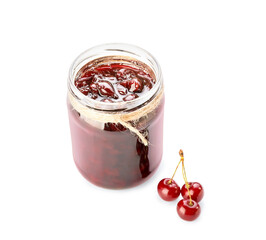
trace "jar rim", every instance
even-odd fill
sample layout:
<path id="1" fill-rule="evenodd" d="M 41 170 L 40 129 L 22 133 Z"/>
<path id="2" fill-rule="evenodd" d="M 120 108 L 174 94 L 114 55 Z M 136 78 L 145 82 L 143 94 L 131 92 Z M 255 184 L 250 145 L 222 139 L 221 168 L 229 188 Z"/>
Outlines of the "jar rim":
<path id="1" fill-rule="evenodd" d="M 135 45 L 124 43 L 107 43 L 92 47 L 82 53 L 75 59 L 70 68 L 68 78 L 68 89 L 71 94 L 82 104 L 88 107 L 93 108 L 99 110 L 116 111 L 120 110 L 129 110 L 137 107 L 151 100 L 162 87 L 163 82 L 161 69 L 159 64 L 157 60 L 147 51 Z M 125 58 L 129 57 L 138 61 L 145 64 L 152 70 L 156 80 L 154 86 L 146 93 L 144 95 L 132 100 L 128 101 L 124 101 L 112 103 L 106 102 L 101 102 L 93 99 L 81 93 L 77 88 L 74 83 L 76 75 L 81 68 L 88 63 L 99 58 L 106 57 L 109 56 L 124 56 Z"/>

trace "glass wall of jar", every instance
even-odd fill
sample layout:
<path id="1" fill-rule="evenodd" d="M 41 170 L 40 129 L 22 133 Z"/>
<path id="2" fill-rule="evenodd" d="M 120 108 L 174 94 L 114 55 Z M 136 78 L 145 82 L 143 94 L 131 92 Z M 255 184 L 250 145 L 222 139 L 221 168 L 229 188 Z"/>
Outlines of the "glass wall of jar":
<path id="1" fill-rule="evenodd" d="M 106 44 L 94 47 L 81 54 L 74 62 L 70 68 L 68 82 L 68 101 L 67 101 L 71 134 L 73 155 L 75 163 L 79 171 L 87 180 L 96 185 L 107 188 L 118 189 L 135 186 L 147 180 L 157 169 L 161 161 L 163 150 L 163 126 L 164 102 L 163 81 L 160 66 L 152 55 L 146 51 L 134 45 L 118 44 Z"/>

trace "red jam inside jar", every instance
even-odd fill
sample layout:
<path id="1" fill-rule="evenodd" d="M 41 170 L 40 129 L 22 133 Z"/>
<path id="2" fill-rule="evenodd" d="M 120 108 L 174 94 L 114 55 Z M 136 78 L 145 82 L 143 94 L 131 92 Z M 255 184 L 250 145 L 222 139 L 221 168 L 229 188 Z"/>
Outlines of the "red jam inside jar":
<path id="1" fill-rule="evenodd" d="M 87 180 L 96 185 L 107 188 L 118 189 L 136 186 L 145 181 L 155 172 L 159 165 L 162 157 L 163 137 L 163 127 L 164 95 L 159 99 L 157 95 L 163 91 L 160 69 L 153 57 L 145 51 L 134 46 L 128 45 L 116 45 L 108 44 L 93 48 L 82 54 L 74 63 L 70 72 L 69 83 L 68 108 L 74 160 L 79 171 Z M 137 110 L 138 118 L 127 122 L 137 130 L 137 134 L 128 129 L 123 123 L 99 121 L 98 117 L 93 116 L 94 111 L 101 114 L 134 114 Z M 149 111 L 140 116 L 141 110 L 150 105 Z M 138 59 L 139 51 L 147 58 Z M 108 49 L 106 56 L 102 56 L 103 51 Z M 140 138 L 139 134 L 145 138 L 147 143 Z M 154 106 L 156 95 L 158 100 Z M 86 114 L 86 108 L 91 113 Z M 131 54 L 125 51 L 130 49 Z M 97 58 L 98 51 L 101 55 Z M 131 53 L 135 50 L 137 54 Z M 81 109 L 75 106 L 82 106 Z"/>
<path id="2" fill-rule="evenodd" d="M 139 96 L 143 95 L 153 87 L 155 80 L 150 75 L 150 74 L 140 69 L 135 68 L 131 66 L 120 64 L 109 64 L 107 65 L 102 65 L 98 67 L 89 67 L 85 66 L 78 74 L 78 76 L 75 80 L 75 85 L 81 93 L 90 97 L 95 100 L 112 103 L 113 102 L 125 101 L 129 101 L 139 97 Z"/>

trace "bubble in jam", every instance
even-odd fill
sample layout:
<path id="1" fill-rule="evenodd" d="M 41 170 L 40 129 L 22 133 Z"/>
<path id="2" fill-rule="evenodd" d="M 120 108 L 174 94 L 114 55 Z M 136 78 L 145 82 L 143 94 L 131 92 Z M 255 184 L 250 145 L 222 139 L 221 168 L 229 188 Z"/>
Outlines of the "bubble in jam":
<path id="1" fill-rule="evenodd" d="M 110 64 L 102 65 L 95 67 L 83 67 L 79 72 L 75 81 L 75 85 L 80 92 L 89 97 L 95 100 L 109 103 L 125 101 L 130 101 L 142 96 L 146 93 L 153 87 L 155 83 L 155 79 L 148 73 L 148 71 L 131 66 L 122 64 Z"/>

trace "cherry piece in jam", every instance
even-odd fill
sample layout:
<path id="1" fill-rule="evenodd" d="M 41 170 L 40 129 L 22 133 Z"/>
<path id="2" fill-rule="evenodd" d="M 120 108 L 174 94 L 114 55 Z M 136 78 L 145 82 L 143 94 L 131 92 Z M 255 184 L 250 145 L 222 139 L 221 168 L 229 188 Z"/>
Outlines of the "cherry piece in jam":
<path id="1" fill-rule="evenodd" d="M 109 131 L 125 131 L 126 129 L 124 126 L 119 123 L 115 124 L 116 123 L 105 123 L 104 128 L 104 130 Z"/>
<path id="2" fill-rule="evenodd" d="M 196 201 L 192 200 L 191 202 L 191 204 L 189 199 L 183 199 L 179 201 L 177 205 L 177 212 L 180 217 L 184 220 L 188 221 L 192 221 L 196 219 L 200 214 L 201 211 L 200 206 Z"/>
<path id="3" fill-rule="evenodd" d="M 106 81 L 97 81 L 99 82 L 95 84 L 97 87 L 98 91 L 101 96 L 116 98 L 118 98 L 114 96 L 116 95 L 115 92 L 113 85 L 110 82 Z"/>
<path id="4" fill-rule="evenodd" d="M 120 84 L 121 85 L 125 87 L 131 92 L 142 92 L 143 88 L 143 81 L 139 78 L 133 77 L 132 79 L 128 80 L 121 81 Z"/>
<path id="5" fill-rule="evenodd" d="M 200 183 L 196 182 L 188 182 L 190 194 L 193 201 L 200 202 L 202 199 L 204 195 L 204 191 L 202 185 Z M 185 199 L 189 199 L 189 196 L 188 191 L 185 184 L 182 186 L 181 193 L 183 198 Z"/>
<path id="6" fill-rule="evenodd" d="M 85 66 L 81 69 L 77 75 L 78 76 L 75 80 L 75 85 L 81 93 L 93 99 L 104 102 L 113 102 L 130 101 L 135 99 L 143 95 L 152 88 L 155 83 L 155 81 L 148 72 L 131 66 L 120 64 L 109 64 L 107 65 L 103 65 L 96 67 L 91 67 Z"/>
<path id="7" fill-rule="evenodd" d="M 177 183 L 173 180 L 169 178 L 165 178 L 160 181 L 157 187 L 157 190 L 159 195 L 163 200 L 168 201 L 172 201 L 176 199 L 177 199 L 180 194 L 180 188 Z"/>

